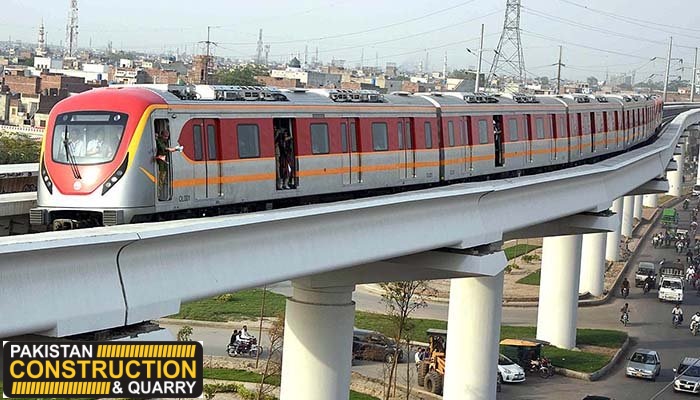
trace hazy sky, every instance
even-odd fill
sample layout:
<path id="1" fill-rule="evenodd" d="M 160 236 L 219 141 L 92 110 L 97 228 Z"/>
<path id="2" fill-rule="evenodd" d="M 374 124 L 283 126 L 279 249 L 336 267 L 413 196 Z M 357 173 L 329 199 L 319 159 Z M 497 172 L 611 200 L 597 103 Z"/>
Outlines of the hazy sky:
<path id="1" fill-rule="evenodd" d="M 392 61 L 403 67 L 415 66 L 429 54 L 430 69 L 441 70 L 446 51 L 449 69 L 476 66 L 476 58 L 465 50 L 478 48 L 480 24 L 485 23 L 484 69 L 488 70 L 502 29 L 506 0 L 385 1 L 369 0 L 286 1 L 274 0 L 241 1 L 227 0 L 175 0 L 152 2 L 125 0 L 114 2 L 79 0 L 79 46 L 84 47 L 105 48 L 110 39 L 116 49 L 187 51 L 202 50 L 197 42 L 206 39 L 206 25 L 213 25 L 211 41 L 218 42 L 215 53 L 222 56 L 249 57 L 255 54 L 258 29 L 263 28 L 263 40 L 271 45 L 270 59 L 286 61 L 291 53 L 304 55 L 304 46 L 308 45 L 310 59 L 318 46 L 321 60 L 344 59 L 347 66 L 375 64 L 378 53 L 380 66 Z M 674 35 L 674 58 L 683 58 L 686 70 L 677 70 L 681 65 L 675 60 L 672 75 L 690 76 L 695 46 L 700 46 L 700 9 L 694 0 L 522 0 L 521 29 L 527 75 L 555 77 L 559 44 L 563 45 L 563 78 L 583 78 L 592 75 L 604 80 L 606 72 L 614 73 L 636 70 L 636 81 L 645 80 L 652 74 L 663 74 L 665 60 L 648 61 L 653 57 L 666 58 L 669 36 Z M 64 41 L 69 0 L 4 0 L 0 13 L 0 38 L 36 42 L 38 25 L 43 17 L 51 45 Z"/>

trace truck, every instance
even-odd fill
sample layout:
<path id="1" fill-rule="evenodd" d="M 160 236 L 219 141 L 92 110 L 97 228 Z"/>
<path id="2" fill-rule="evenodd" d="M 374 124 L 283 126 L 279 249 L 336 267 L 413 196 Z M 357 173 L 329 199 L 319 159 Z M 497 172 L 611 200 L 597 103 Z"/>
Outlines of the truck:
<path id="1" fill-rule="evenodd" d="M 648 276 L 651 276 L 655 283 L 657 279 L 656 267 L 654 263 L 650 262 L 640 262 L 637 269 L 635 273 L 635 286 L 638 287 L 644 286 L 644 283 Z M 652 289 L 654 285 L 653 284 Z"/>
<path id="2" fill-rule="evenodd" d="M 679 264 L 673 264 L 669 265 L 664 265 L 660 271 L 661 278 L 659 284 L 658 298 L 660 302 L 665 301 L 671 301 L 681 303 L 683 300 L 684 295 L 683 291 L 684 283 L 683 277 L 684 271 L 683 266 Z"/>

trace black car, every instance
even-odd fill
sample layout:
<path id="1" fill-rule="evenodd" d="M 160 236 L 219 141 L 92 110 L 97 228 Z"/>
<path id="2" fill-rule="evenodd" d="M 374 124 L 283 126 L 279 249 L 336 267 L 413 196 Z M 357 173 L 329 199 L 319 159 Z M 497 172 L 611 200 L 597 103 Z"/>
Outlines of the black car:
<path id="1" fill-rule="evenodd" d="M 353 334 L 353 355 L 355 359 L 359 359 L 379 361 L 392 362 L 394 357 L 398 354 L 398 361 L 402 362 L 404 358 L 403 350 L 398 349 L 395 341 L 378 332 L 360 329 L 354 329 Z"/>

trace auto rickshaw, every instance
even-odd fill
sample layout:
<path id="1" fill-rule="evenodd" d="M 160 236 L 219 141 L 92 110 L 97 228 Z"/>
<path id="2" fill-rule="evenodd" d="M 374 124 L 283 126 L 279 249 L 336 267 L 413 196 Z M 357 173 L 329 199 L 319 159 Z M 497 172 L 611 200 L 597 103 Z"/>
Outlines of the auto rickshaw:
<path id="1" fill-rule="evenodd" d="M 502 354 L 503 354 L 513 360 L 524 369 L 528 371 L 532 360 L 536 360 L 542 358 L 542 347 L 549 344 L 549 342 L 535 339 L 505 339 L 500 342 L 502 349 Z"/>

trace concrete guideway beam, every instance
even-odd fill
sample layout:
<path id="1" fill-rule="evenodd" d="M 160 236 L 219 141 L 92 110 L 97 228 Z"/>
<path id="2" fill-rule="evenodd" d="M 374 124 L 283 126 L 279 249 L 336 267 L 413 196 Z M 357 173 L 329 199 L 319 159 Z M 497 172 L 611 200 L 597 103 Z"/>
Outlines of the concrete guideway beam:
<path id="1" fill-rule="evenodd" d="M 116 255 L 125 243 L 116 242 L 92 245 L 89 252 L 79 256 L 69 248 L 36 251 L 31 253 L 32 262 L 28 262 L 26 253 L 0 254 L 0 338 L 28 333 L 37 333 L 49 336 L 60 337 L 102 329 L 125 326 L 127 310 L 123 295 Z M 19 238 L 27 236 L 14 236 L 10 238 Z"/>
<path id="2" fill-rule="evenodd" d="M 604 288 L 604 279 L 606 263 L 605 256 L 607 233 L 592 233 L 583 235 L 581 257 L 581 269 L 580 276 L 579 293 L 589 293 L 594 296 L 602 296 Z"/>
<path id="3" fill-rule="evenodd" d="M 446 359 L 443 396 L 444 400 L 476 399 L 496 400 L 496 384 L 498 368 L 498 359 L 503 290 L 503 272 L 491 277 L 453 279 L 450 284 L 450 296 L 449 300 Z"/>
<path id="4" fill-rule="evenodd" d="M 0 195 L 0 217 L 23 215 L 28 215 L 31 208 L 36 207 L 36 192 L 22 192 L 20 193 L 12 193 Z"/>
<path id="5" fill-rule="evenodd" d="M 284 341 L 280 395 L 281 400 L 305 399 L 310 400 L 349 399 L 352 356 L 353 329 L 355 304 L 352 300 L 353 286 L 312 289 L 293 281 L 293 296 L 286 301 Z"/>
<path id="6" fill-rule="evenodd" d="M 618 197 L 613 203 L 611 210 L 616 216 L 616 220 L 615 222 L 616 226 L 614 230 L 607 234 L 606 245 L 606 260 L 615 262 L 619 261 L 620 245 L 620 238 L 621 216 L 623 204 L 623 199 Z"/>
<path id="7" fill-rule="evenodd" d="M 582 239 L 581 235 L 569 235 L 571 236 L 549 237 L 543 239 L 542 262 L 537 322 L 537 339 L 547 341 L 560 348 L 571 349 L 576 346 L 576 331 L 581 255 Z"/>
<path id="8" fill-rule="evenodd" d="M 669 189 L 669 182 L 665 179 L 653 179 L 643 184 L 629 192 L 628 195 L 643 195 L 645 196 L 651 194 L 661 194 L 666 193 Z"/>
<path id="9" fill-rule="evenodd" d="M 536 225 L 520 230 L 507 232 L 504 236 L 504 240 L 508 240 L 537 237 L 543 237 L 593 233 L 604 232 L 611 232 L 618 228 L 618 222 L 619 216 L 607 210 L 607 207 L 605 212 L 595 213 L 582 213 Z"/>
<path id="10" fill-rule="evenodd" d="M 623 201 L 623 207 L 621 219 L 621 235 L 628 239 L 632 237 L 633 220 L 634 204 L 635 196 L 624 196 Z"/>
<path id="11" fill-rule="evenodd" d="M 179 311 L 180 303 L 255 286 L 327 272 L 444 247 L 469 248 L 502 240 L 503 234 L 593 209 L 627 193 L 664 172 L 682 130 L 700 120 L 700 112 L 687 112 L 675 119 L 653 143 L 597 163 L 519 178 L 467 183 L 384 196 L 247 214 L 147 224 L 141 224 L 0 238 L 0 278 L 13 269 L 13 262 L 28 272 L 22 280 L 0 280 L 0 335 L 37 332 L 61 324 L 57 319 L 71 320 L 73 314 L 58 313 L 33 299 L 32 281 L 47 281 L 40 285 L 51 285 L 41 265 L 60 266 L 67 258 L 75 265 L 90 265 L 92 271 L 119 267 L 120 274 L 104 272 L 101 278 L 110 287 L 121 287 L 126 316 L 123 325 L 161 317 Z M 112 322 L 82 317 L 84 332 L 112 327 Z M 84 282 L 84 270 L 65 268 L 61 276 L 67 282 Z M 92 300 L 78 296 L 78 300 L 65 305 L 77 316 Z M 22 325 L 14 316 L 33 314 L 34 324 Z M 6 292 L 20 296 L 14 301 L 5 301 Z M 17 291 L 8 290 L 8 285 L 18 285 Z M 70 284 L 58 284 L 76 292 Z M 54 297 L 46 297 L 45 302 L 55 301 Z M 92 316 L 89 306 L 84 315 Z M 70 329 L 67 334 L 81 333 Z M 52 295 L 60 296 L 61 288 Z"/>

